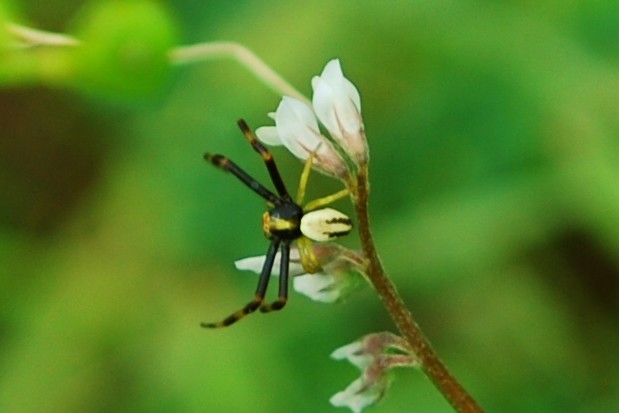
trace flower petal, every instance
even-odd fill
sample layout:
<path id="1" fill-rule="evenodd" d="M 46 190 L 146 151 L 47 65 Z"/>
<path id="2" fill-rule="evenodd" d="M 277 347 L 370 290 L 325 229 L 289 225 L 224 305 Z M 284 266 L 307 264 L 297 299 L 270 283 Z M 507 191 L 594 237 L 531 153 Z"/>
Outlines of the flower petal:
<path id="1" fill-rule="evenodd" d="M 335 89 L 341 90 L 354 104 L 359 112 L 361 112 L 360 96 L 355 86 L 344 76 L 339 59 L 333 59 L 326 64 L 321 76 L 326 82 L 333 85 Z"/>
<path id="2" fill-rule="evenodd" d="M 374 404 L 384 396 L 386 388 L 385 384 L 381 382 L 375 383 L 371 385 L 366 384 L 363 376 L 352 382 L 344 391 L 339 392 L 330 398 L 330 403 L 337 407 L 348 407 L 355 413 L 360 413 L 364 408 Z"/>
<path id="3" fill-rule="evenodd" d="M 307 159 L 312 151 L 316 150 L 318 146 L 322 144 L 322 139 L 319 138 L 320 134 L 317 121 L 310 107 L 300 100 L 288 97 L 283 97 L 277 109 L 275 116 L 277 132 L 282 143 L 297 157 L 303 160 Z"/>
<path id="4" fill-rule="evenodd" d="M 346 359 L 361 370 L 363 370 L 370 366 L 374 360 L 374 355 L 367 353 L 364 345 L 361 341 L 357 341 L 341 347 L 335 350 L 331 355 L 332 359 L 341 360 Z"/>
<path id="5" fill-rule="evenodd" d="M 235 261 L 235 266 L 238 270 L 247 271 L 251 271 L 259 274 L 263 268 L 266 257 L 264 256 L 258 256 L 250 257 Z"/>
<path id="6" fill-rule="evenodd" d="M 261 273 L 267 256 L 259 256 L 249 257 L 235 261 L 235 267 L 240 270 L 251 271 L 257 274 Z M 290 253 L 289 276 L 294 277 L 305 273 L 302 264 L 300 262 L 299 253 L 296 248 L 292 248 Z M 273 267 L 271 273 L 272 276 L 279 276 L 280 272 L 281 255 L 279 252 L 275 258 Z"/>
<path id="7" fill-rule="evenodd" d="M 313 274 L 307 274 L 293 278 L 293 288 L 298 292 L 307 296 L 315 301 L 330 303 L 336 302 L 340 298 L 341 294 L 337 286 L 337 282 L 334 276 L 320 273 Z"/>
<path id="8" fill-rule="evenodd" d="M 265 127 L 260 127 L 255 130 L 256 135 L 260 141 L 268 145 L 276 146 L 283 145 L 283 144 L 277 132 L 277 128 L 274 126 L 263 126 Z"/>
<path id="9" fill-rule="evenodd" d="M 325 126 L 333 137 L 339 140 L 343 139 L 348 135 L 355 135 L 359 134 L 363 127 L 360 113 L 361 113 L 360 97 L 358 92 L 354 85 L 347 79 L 343 75 L 338 58 L 327 63 L 321 75 L 313 78 L 312 85 L 314 90 L 313 101 L 314 110 L 318 118 Z"/>

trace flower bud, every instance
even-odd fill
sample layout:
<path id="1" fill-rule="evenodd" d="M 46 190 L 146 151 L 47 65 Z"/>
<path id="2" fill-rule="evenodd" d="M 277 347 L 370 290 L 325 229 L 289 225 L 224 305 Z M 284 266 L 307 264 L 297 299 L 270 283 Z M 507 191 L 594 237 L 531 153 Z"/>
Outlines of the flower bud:
<path id="1" fill-rule="evenodd" d="M 383 398 L 387 391 L 391 381 L 388 372 L 395 367 L 414 367 L 418 365 L 417 358 L 412 352 L 407 342 L 401 337 L 388 332 L 381 332 L 367 335 L 352 343 L 336 349 L 330 356 L 337 360 L 346 359 L 362 371 L 361 376 L 350 384 L 346 389 L 334 395 L 330 400 L 333 405 L 339 407 L 349 407 L 354 413 L 359 413 L 366 407 L 374 404 Z"/>
<path id="2" fill-rule="evenodd" d="M 338 59 L 334 59 L 328 62 L 320 76 L 315 76 L 312 80 L 312 85 L 314 92 L 312 101 L 315 113 L 320 121 L 327 129 L 333 138 L 351 158 L 359 164 L 367 164 L 368 156 L 368 147 L 361 112 L 360 96 L 355 86 L 344 76 Z"/>

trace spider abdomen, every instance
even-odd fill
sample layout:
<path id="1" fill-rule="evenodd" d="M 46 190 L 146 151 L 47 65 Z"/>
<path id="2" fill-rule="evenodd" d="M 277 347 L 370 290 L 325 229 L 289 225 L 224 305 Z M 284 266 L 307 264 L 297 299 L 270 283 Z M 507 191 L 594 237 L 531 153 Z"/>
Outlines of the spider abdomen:
<path id="1" fill-rule="evenodd" d="M 328 208 L 321 209 L 309 212 L 302 216 L 300 227 L 302 234 L 311 239 L 319 242 L 328 241 L 335 238 L 346 235 L 352 230 L 352 222 L 348 216 L 334 209 Z"/>

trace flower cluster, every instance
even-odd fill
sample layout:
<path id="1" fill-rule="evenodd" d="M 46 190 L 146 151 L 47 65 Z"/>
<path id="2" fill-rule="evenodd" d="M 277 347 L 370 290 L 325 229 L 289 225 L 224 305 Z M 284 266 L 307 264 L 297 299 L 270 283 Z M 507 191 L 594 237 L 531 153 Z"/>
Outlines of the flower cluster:
<path id="1" fill-rule="evenodd" d="M 348 407 L 355 413 L 359 413 L 366 407 L 374 404 L 380 400 L 386 393 L 390 384 L 389 371 L 395 367 L 416 367 L 418 363 L 407 342 L 401 337 L 388 332 L 381 332 L 367 335 L 352 343 L 339 348 L 332 353 L 331 357 L 338 360 L 346 359 L 362 371 L 361 376 L 350 384 L 346 389 L 334 395 L 330 400 L 333 405 L 339 407 Z"/>
<path id="2" fill-rule="evenodd" d="M 344 76 L 338 59 L 333 59 L 327 63 L 320 76 L 315 76 L 312 80 L 313 94 L 311 106 L 304 101 L 284 95 L 275 112 L 269 115 L 275 120 L 275 126 L 263 126 L 256 130 L 257 137 L 266 145 L 284 145 L 293 155 L 305 162 L 311 157 L 311 166 L 320 172 L 347 181 L 354 169 L 367 164 L 368 158 L 368 150 L 361 113 L 360 95 L 354 85 Z M 309 269 L 303 267 L 298 248 L 291 248 L 289 274 L 292 278 L 294 289 L 316 301 L 332 303 L 342 300 L 364 283 L 365 261 L 360 254 L 333 243 L 318 243 L 311 246 L 321 269 L 318 273 L 308 274 Z M 266 256 L 257 256 L 243 259 L 235 263 L 238 269 L 261 273 Z M 271 274 L 278 275 L 279 257 L 278 255 Z"/>
<path id="3" fill-rule="evenodd" d="M 314 156 L 313 167 L 322 173 L 345 180 L 349 176 L 351 163 L 355 165 L 365 165 L 368 160 L 368 148 L 361 113 L 360 95 L 354 85 L 344 76 L 338 58 L 328 62 L 320 76 L 315 76 L 312 80 L 313 95 L 311 108 L 306 102 L 290 97 L 283 97 L 275 112 L 269 115 L 275 120 L 275 126 L 267 126 L 256 129 L 256 133 L 259 139 L 269 145 L 283 145 L 298 158 L 305 161 L 313 152 Z M 328 132 L 328 135 L 321 132 L 319 121 Z"/>

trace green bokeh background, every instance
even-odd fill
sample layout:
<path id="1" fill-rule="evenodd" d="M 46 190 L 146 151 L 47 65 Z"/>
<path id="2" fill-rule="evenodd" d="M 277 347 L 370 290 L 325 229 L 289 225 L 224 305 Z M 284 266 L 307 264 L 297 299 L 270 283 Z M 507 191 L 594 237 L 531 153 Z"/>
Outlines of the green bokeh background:
<path id="1" fill-rule="evenodd" d="M 613 0 L 477 1 L 182 1 L 161 2 L 165 15 L 135 25 L 158 44 L 229 40 L 246 44 L 304 93 L 311 94 L 310 80 L 330 58 L 340 57 L 345 73 L 360 90 L 371 154 L 372 218 L 379 251 L 398 288 L 442 358 L 488 412 L 619 412 L 619 3 Z M 319 304 L 295 294 L 283 313 L 254 316 L 227 330 L 205 331 L 198 322 L 217 320 L 249 300 L 256 277 L 235 270 L 233 260 L 267 251 L 259 221 L 265 205 L 238 182 L 205 164 L 200 157 L 205 150 L 225 153 L 265 182 L 268 175 L 234 124 L 242 116 L 254 127 L 270 123 L 266 115 L 276 107 L 279 97 L 232 61 L 211 61 L 190 66 L 127 74 L 127 82 L 86 51 L 87 66 L 71 65 L 71 58 L 32 49 L 11 77 L 0 77 L 0 346 L 0 412 L 333 412 L 327 398 L 357 378 L 354 367 L 328 359 L 331 351 L 367 333 L 394 329 L 382 306 L 369 287 L 340 306 Z M 377 412 L 451 412 L 450 407 L 420 372 L 401 370 Z M 62 32 L 79 31 L 84 1 L 13 1 L 12 19 L 35 27 Z M 302 166 L 285 151 L 274 150 L 287 184 L 294 189 Z M 339 189 L 338 182 L 312 175 L 309 192 L 314 198 Z M 17 65 L 13 51 L 0 53 L 0 66 Z M 109 17 L 109 34 L 116 34 L 123 18 Z M 109 83 L 90 82 L 100 71 Z M 359 244 L 353 235 L 342 242 L 354 248 Z M 347 202 L 339 202 L 337 208 L 350 212 Z"/>

